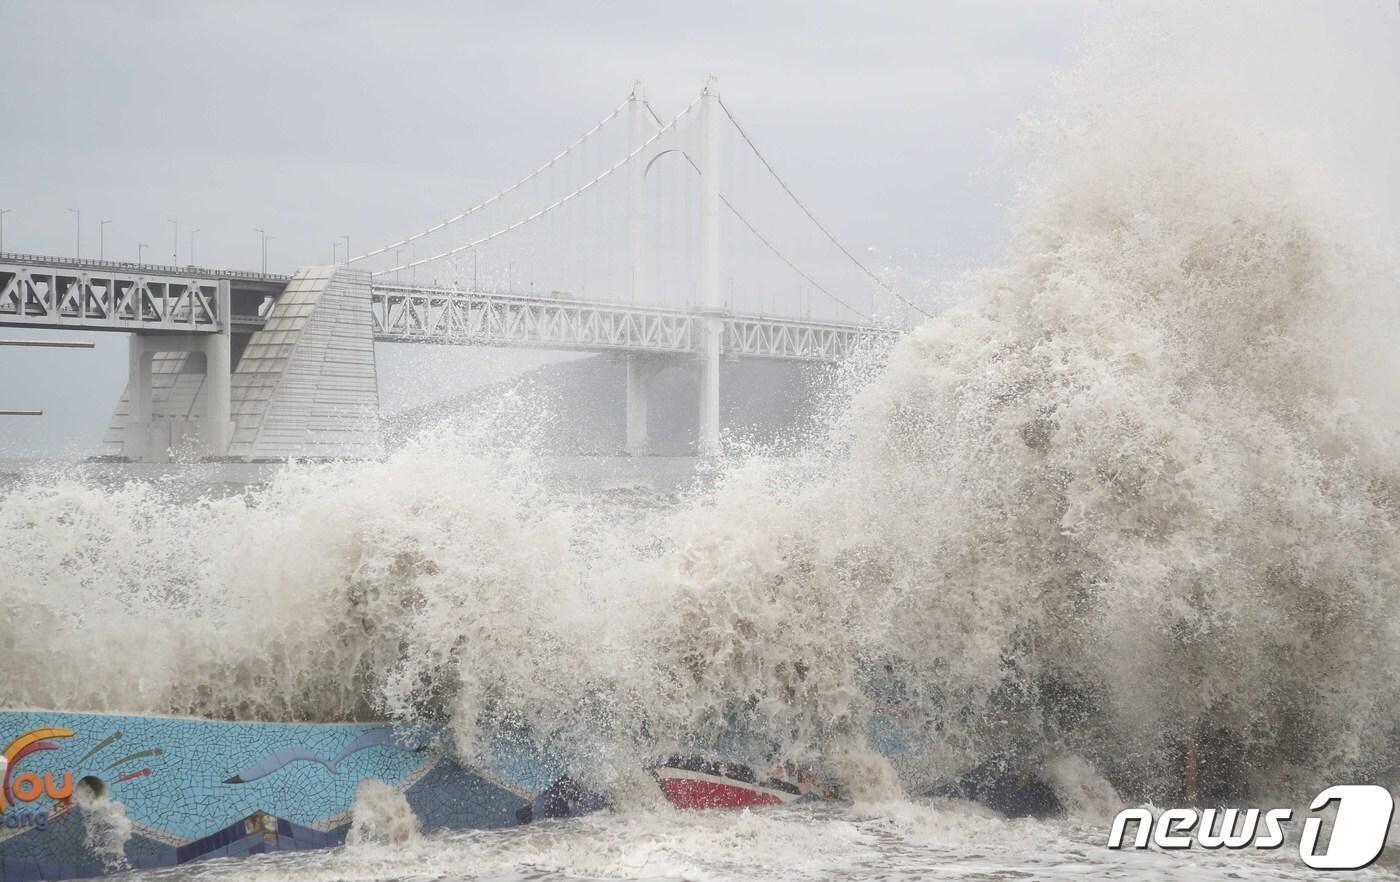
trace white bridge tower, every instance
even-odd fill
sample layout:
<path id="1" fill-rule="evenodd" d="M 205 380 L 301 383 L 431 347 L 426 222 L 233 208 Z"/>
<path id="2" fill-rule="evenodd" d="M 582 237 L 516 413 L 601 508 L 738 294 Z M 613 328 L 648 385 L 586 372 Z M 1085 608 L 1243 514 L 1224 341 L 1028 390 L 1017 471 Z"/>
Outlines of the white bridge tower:
<path id="1" fill-rule="evenodd" d="M 719 369 L 724 327 L 724 311 L 720 293 L 720 195 L 719 98 L 714 79 L 709 78 L 699 99 L 698 124 L 683 130 L 673 125 L 659 132 L 647 108 L 641 85 L 637 83 L 629 99 L 629 238 L 632 303 L 647 303 L 645 251 L 646 225 L 646 184 L 648 172 L 659 157 L 675 151 L 684 154 L 699 173 L 700 276 L 699 281 L 701 339 L 698 454 L 705 456 L 717 455 L 720 449 L 719 408 Z M 627 451 L 636 455 L 647 449 L 647 401 L 650 381 L 660 367 L 646 356 L 634 355 L 628 357 L 627 388 Z"/>

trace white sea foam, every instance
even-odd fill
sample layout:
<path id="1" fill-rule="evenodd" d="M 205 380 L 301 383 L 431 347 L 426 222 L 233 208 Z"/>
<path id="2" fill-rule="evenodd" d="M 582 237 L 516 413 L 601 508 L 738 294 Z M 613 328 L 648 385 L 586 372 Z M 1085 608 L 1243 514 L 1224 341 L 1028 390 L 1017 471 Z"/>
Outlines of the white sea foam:
<path id="1" fill-rule="evenodd" d="M 347 838 L 348 844 L 356 846 L 375 844 L 403 845 L 417 838 L 420 832 L 420 822 L 403 793 L 379 779 L 366 779 L 360 783 L 351 812 L 351 826 Z"/>
<path id="2" fill-rule="evenodd" d="M 565 821 L 552 821 L 509 830 L 426 836 L 401 845 L 366 845 L 330 852 L 286 854 L 243 861 L 215 861 L 169 870 L 161 877 L 266 882 L 294 879 L 304 882 L 404 882 L 429 879 L 510 882 L 518 880 L 692 880 L 698 882 L 878 879 L 902 882 L 932 878 L 980 880 L 1118 878 L 1203 882 L 1245 879 L 1294 880 L 1319 878 L 1287 850 L 1250 854 L 1223 854 L 1218 851 L 1111 851 L 1103 848 L 1104 831 L 1096 826 L 1061 821 L 1005 820 L 966 805 L 903 800 L 854 806 L 808 805 L 749 812 L 612 811 Z M 1387 868 L 1375 867 L 1357 874 L 1362 879 L 1393 878 Z"/>
<path id="3" fill-rule="evenodd" d="M 120 801 L 114 800 L 104 793 L 96 793 L 83 785 L 76 788 L 74 797 L 82 822 L 84 845 L 93 853 L 108 872 L 129 868 L 124 848 L 133 834 L 133 824 L 127 816 L 125 807 Z"/>

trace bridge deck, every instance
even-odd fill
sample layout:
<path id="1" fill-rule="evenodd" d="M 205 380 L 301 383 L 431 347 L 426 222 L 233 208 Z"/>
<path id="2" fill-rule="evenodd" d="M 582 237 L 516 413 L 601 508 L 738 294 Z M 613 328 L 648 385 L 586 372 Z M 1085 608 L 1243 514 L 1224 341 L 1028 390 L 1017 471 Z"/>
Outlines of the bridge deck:
<path id="1" fill-rule="evenodd" d="M 375 283 L 372 287 L 372 314 L 375 339 L 382 341 L 674 354 L 699 353 L 708 321 L 721 324 L 723 354 L 732 357 L 830 361 L 843 359 L 859 347 L 893 339 L 899 332 L 891 328 L 839 324 L 726 312 L 704 312 L 609 302 Z"/>
<path id="2" fill-rule="evenodd" d="M 59 267 L 29 263 L 0 263 L 0 325 L 18 327 L 134 331 L 149 333 L 216 333 L 221 330 L 220 280 L 187 273 L 180 274 Z"/>
<path id="3" fill-rule="evenodd" d="M 290 277 L 286 275 L 241 270 L 212 268 L 187 265 L 181 266 L 83 258 L 76 258 L 0 252 L 0 264 L 9 264 L 43 268 L 48 270 L 78 272 L 113 272 L 133 274 L 171 276 L 186 278 L 226 279 L 232 281 L 286 283 Z"/>
<path id="4" fill-rule="evenodd" d="M 858 348 L 895 338 L 897 329 L 716 311 L 711 312 L 527 294 L 472 291 L 391 283 L 369 283 L 373 335 L 376 341 L 665 354 L 699 354 L 712 322 L 721 332 L 721 350 L 727 357 L 822 361 L 842 360 Z M 217 333 L 226 319 L 236 331 L 248 333 L 263 328 L 267 320 L 266 297 L 279 297 L 289 277 L 276 274 L 10 254 L 0 256 L 0 326 L 105 330 L 150 333 Z M 220 282 L 228 282 L 233 303 L 218 304 Z"/>

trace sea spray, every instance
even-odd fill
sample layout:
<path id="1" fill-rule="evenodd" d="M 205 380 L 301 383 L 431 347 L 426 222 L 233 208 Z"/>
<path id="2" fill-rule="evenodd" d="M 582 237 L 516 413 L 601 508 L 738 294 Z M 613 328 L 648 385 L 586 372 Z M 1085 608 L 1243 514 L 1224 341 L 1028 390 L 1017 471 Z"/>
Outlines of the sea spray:
<path id="1" fill-rule="evenodd" d="M 1036 754 L 1046 747 L 1082 752 L 1132 792 L 1165 795 L 1180 785 L 1182 754 L 1190 740 L 1200 743 L 1213 796 L 1382 771 L 1393 758 L 1397 536 L 1394 530 L 1399 470 L 1395 421 L 1361 394 L 1394 356 L 1359 365 L 1349 350 L 1386 353 L 1379 340 L 1395 326 L 1395 262 L 1318 187 L 1313 170 L 1202 81 L 1213 72 L 1140 71 L 1135 90 L 1097 85 L 1112 78 L 1090 59 L 1036 133 L 1045 152 L 1015 211 L 1014 234 L 1003 266 L 968 278 L 969 302 L 917 330 L 851 408 L 838 492 L 863 502 L 846 533 L 882 553 L 890 574 L 874 590 L 895 597 L 881 644 L 942 735 L 979 753 Z"/>
<path id="2" fill-rule="evenodd" d="M 82 821 L 84 845 L 91 850 L 106 871 L 113 872 L 128 868 L 125 847 L 133 832 L 133 826 L 122 803 L 112 799 L 104 792 L 98 792 L 81 783 L 76 789 L 74 798 Z"/>
<path id="3" fill-rule="evenodd" d="M 346 842 L 351 845 L 401 845 L 418 838 L 421 825 L 403 793 L 378 779 L 366 779 L 360 783 L 351 812 L 351 823 Z"/>
<path id="4" fill-rule="evenodd" d="M 1051 786 L 1067 813 L 1082 818 L 1110 819 L 1123 807 L 1123 801 L 1113 787 L 1093 765 L 1082 757 L 1070 754 L 1050 757 L 1038 774 Z"/>

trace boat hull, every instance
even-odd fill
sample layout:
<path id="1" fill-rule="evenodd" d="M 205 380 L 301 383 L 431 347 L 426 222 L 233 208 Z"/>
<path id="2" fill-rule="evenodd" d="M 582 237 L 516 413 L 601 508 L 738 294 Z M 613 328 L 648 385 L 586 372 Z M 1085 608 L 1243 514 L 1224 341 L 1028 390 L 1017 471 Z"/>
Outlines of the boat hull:
<path id="1" fill-rule="evenodd" d="M 738 780 L 724 775 L 671 767 L 658 767 L 652 772 L 669 802 L 680 809 L 735 809 L 782 805 L 800 798 L 797 792 L 764 785 L 753 781 Z"/>

